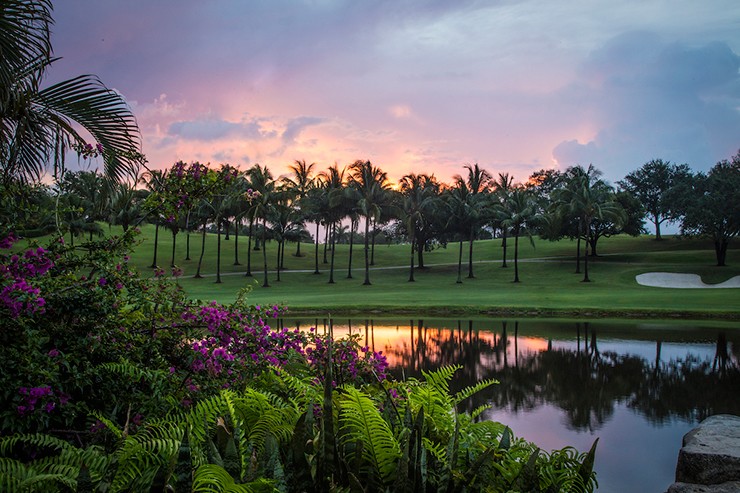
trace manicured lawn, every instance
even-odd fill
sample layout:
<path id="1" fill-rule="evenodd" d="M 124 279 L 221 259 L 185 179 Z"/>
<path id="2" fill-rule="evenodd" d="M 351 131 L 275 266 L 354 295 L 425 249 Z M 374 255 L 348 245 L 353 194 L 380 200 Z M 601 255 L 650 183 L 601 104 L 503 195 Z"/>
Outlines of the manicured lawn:
<path id="1" fill-rule="evenodd" d="M 371 286 L 364 286 L 364 245 L 354 245 L 352 279 L 347 279 L 349 245 L 338 245 L 335 260 L 334 284 L 328 284 L 329 264 L 323 264 L 323 244 L 319 252 L 319 275 L 314 274 L 314 245 L 302 244 L 303 257 L 295 257 L 295 243 L 286 246 L 285 267 L 278 282 L 275 270 L 276 243 L 268 241 L 267 252 L 269 288 L 263 288 L 263 251 L 253 251 L 251 261 L 252 278 L 245 276 L 247 260 L 247 237 L 238 238 L 240 265 L 235 265 L 234 235 L 227 241 L 222 237 L 222 284 L 215 283 L 216 235 L 207 235 L 200 279 L 194 279 L 201 247 L 201 235 L 191 234 L 190 260 L 185 260 L 186 234 L 180 233 L 177 238 L 176 263 L 185 272 L 178 281 L 190 296 L 204 300 L 233 301 L 241 288 L 253 288 L 247 299 L 256 304 L 286 304 L 292 312 L 328 313 L 381 311 L 388 313 L 410 312 L 431 313 L 500 313 L 508 311 L 529 313 L 598 314 L 609 312 L 618 316 L 717 316 L 740 317 L 740 289 L 665 289 L 640 286 L 634 281 L 637 274 L 655 271 L 697 273 L 708 283 L 720 282 L 740 274 L 740 249 L 735 246 L 728 254 L 728 267 L 716 267 L 712 244 L 706 240 L 670 238 L 658 243 L 648 236 L 636 238 L 623 236 L 601 239 L 598 246 L 599 257 L 589 259 L 590 283 L 581 282 L 583 274 L 575 274 L 575 242 L 566 240 L 555 242 L 536 240 L 534 248 L 526 239 L 520 241 L 520 283 L 514 284 L 513 239 L 509 239 L 508 268 L 501 268 L 501 240 L 477 241 L 474 247 L 474 279 L 467 279 L 467 242 L 463 246 L 463 284 L 456 284 L 458 243 L 425 253 L 425 269 L 415 271 L 416 282 L 408 282 L 409 245 L 375 245 L 375 265 L 371 271 Z M 144 226 L 139 244 L 131 255 L 131 260 L 144 274 L 152 272 L 154 227 Z M 172 241 L 170 231 L 160 230 L 157 264 L 169 271 Z"/>

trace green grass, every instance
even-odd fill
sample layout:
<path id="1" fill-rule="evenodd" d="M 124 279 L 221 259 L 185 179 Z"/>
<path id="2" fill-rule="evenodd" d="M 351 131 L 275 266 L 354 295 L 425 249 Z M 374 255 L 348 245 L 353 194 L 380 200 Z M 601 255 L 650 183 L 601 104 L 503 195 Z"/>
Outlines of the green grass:
<path id="1" fill-rule="evenodd" d="M 656 271 L 696 273 L 709 283 L 720 282 L 740 274 L 740 250 L 737 246 L 728 253 L 729 266 L 717 268 L 711 242 L 706 240 L 669 238 L 659 243 L 648 236 L 636 238 L 624 236 L 601 239 L 598 246 L 599 257 L 589 261 L 591 283 L 582 283 L 583 274 L 575 274 L 575 242 L 566 240 L 555 242 L 536 240 L 534 248 L 527 240 L 520 241 L 520 284 L 513 283 L 513 240 L 508 251 L 508 268 L 501 268 L 501 240 L 477 241 L 474 247 L 474 279 L 467 279 L 467 242 L 464 246 L 463 284 L 456 284 L 458 243 L 425 254 L 426 269 L 415 271 L 416 282 L 408 283 L 409 245 L 376 245 L 375 266 L 371 272 L 372 286 L 364 286 L 364 245 L 356 245 L 353 256 L 352 279 L 348 279 L 348 245 L 338 245 L 335 261 L 334 285 L 328 284 L 329 265 L 323 263 L 322 248 L 319 254 L 320 275 L 314 275 L 314 246 L 302 244 L 303 257 L 295 257 L 295 244 L 286 246 L 285 269 L 278 283 L 274 269 L 277 243 L 268 242 L 267 249 L 270 288 L 262 288 L 263 272 L 262 251 L 252 251 L 252 277 L 246 277 L 247 237 L 238 239 L 240 265 L 234 265 L 234 235 L 227 241 L 222 237 L 222 284 L 215 283 L 216 235 L 207 235 L 201 279 L 194 279 L 201 243 L 200 234 L 191 234 L 191 260 L 185 260 L 186 234 L 180 233 L 177 238 L 176 263 L 185 273 L 178 281 L 192 298 L 232 302 L 241 288 L 251 287 L 250 301 L 257 304 L 286 304 L 293 313 L 333 313 L 362 312 L 451 314 L 455 313 L 564 315 L 669 316 L 740 318 L 740 289 L 665 289 L 640 286 L 634 281 L 637 274 Z M 140 243 L 131 254 L 131 261 L 144 274 L 152 273 L 154 227 L 144 226 Z M 157 265 L 169 267 L 172 242 L 170 231 L 160 230 Z"/>
<path id="2" fill-rule="evenodd" d="M 295 244 L 286 247 L 285 268 L 278 283 L 274 269 L 277 244 L 269 241 L 267 248 L 269 288 L 262 288 L 263 262 L 261 251 L 252 251 L 252 277 L 246 277 L 247 237 L 238 238 L 240 267 L 234 265 L 234 237 L 222 241 L 222 284 L 215 284 L 216 235 L 207 235 L 202 271 L 204 278 L 194 279 L 201 242 L 200 235 L 191 235 L 191 260 L 185 260 L 186 235 L 181 233 L 177 239 L 176 263 L 185 272 L 179 282 L 190 296 L 204 300 L 233 301 L 241 288 L 253 287 L 248 299 L 257 304 L 285 303 L 293 312 L 345 312 L 496 313 L 510 311 L 518 313 L 561 314 L 615 313 L 629 315 L 671 315 L 740 317 L 740 290 L 665 289 L 640 286 L 634 281 L 637 274 L 655 271 L 696 273 L 709 283 L 720 282 L 740 274 L 738 266 L 717 267 L 711 243 L 705 240 L 669 238 L 659 242 L 647 236 L 636 238 L 622 236 L 600 240 L 598 248 L 599 257 L 590 261 L 590 283 L 581 282 L 583 274 L 575 274 L 575 242 L 566 240 L 555 242 L 536 240 L 534 248 L 528 240 L 520 241 L 520 284 L 513 283 L 513 244 L 510 240 L 508 268 L 501 268 L 501 240 L 478 241 L 474 247 L 474 279 L 467 279 L 467 242 L 464 246 L 463 284 L 456 284 L 458 243 L 425 254 L 426 270 L 416 270 L 414 283 L 408 283 L 409 245 L 376 245 L 375 266 L 371 272 L 372 286 L 364 286 L 364 255 L 362 245 L 356 245 L 353 256 L 352 279 L 347 279 L 349 245 L 338 245 L 335 261 L 334 285 L 328 284 L 329 265 L 323 263 L 323 249 L 319 253 L 320 275 L 314 275 L 314 245 L 302 244 L 303 257 L 295 257 Z M 142 241 L 132 255 L 132 260 L 143 273 L 151 272 L 153 228 L 148 226 L 143 229 Z M 158 261 L 159 266 L 169 266 L 171 254 L 171 233 L 160 230 Z M 734 248 L 728 254 L 729 263 L 740 261 L 740 249 Z"/>

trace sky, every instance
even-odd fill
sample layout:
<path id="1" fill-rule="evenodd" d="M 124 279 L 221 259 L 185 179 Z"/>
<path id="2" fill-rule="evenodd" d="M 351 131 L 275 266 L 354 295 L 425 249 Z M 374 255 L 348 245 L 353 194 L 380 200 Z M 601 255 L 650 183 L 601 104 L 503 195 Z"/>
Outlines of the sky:
<path id="1" fill-rule="evenodd" d="M 534 170 L 593 164 L 613 183 L 654 158 L 689 164 L 695 171 L 706 171 L 719 160 L 731 158 L 740 148 L 740 3 L 736 0 L 512 0 L 490 1 L 460 0 L 65 0 L 54 3 L 53 47 L 58 60 L 48 72 L 48 84 L 82 74 L 94 74 L 126 98 L 138 120 L 145 153 L 152 168 L 168 168 L 177 160 L 232 164 L 244 170 L 257 163 L 268 166 L 275 176 L 285 173 L 295 160 L 315 162 L 319 171 L 333 164 L 346 165 L 358 160 L 370 160 L 396 181 L 408 173 L 432 173 L 446 183 L 474 162 L 494 174 L 507 172 L 523 183 Z"/>

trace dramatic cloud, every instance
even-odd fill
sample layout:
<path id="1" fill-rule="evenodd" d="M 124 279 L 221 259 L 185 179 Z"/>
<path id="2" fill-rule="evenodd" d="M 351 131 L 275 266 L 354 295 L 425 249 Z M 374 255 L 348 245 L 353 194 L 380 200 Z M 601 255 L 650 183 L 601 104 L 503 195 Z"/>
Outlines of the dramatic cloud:
<path id="1" fill-rule="evenodd" d="M 740 58 L 724 43 L 715 42 L 694 48 L 677 42 L 666 43 L 653 35 L 645 33 L 626 33 L 611 41 L 601 49 L 594 52 L 580 69 L 581 80 L 564 91 L 572 98 L 580 98 L 583 104 L 578 113 L 590 120 L 598 130 L 590 141 L 566 140 L 555 147 L 553 154 L 561 165 L 592 163 L 614 177 L 655 158 L 690 164 L 695 169 L 706 170 L 719 160 L 733 154 L 740 145 Z"/>
<path id="2" fill-rule="evenodd" d="M 178 159 L 267 165 L 279 176 L 296 158 L 319 164 L 319 168 L 369 158 L 396 179 L 411 171 L 432 171 L 446 181 L 466 163 L 478 162 L 492 172 L 509 171 L 522 181 L 535 169 L 593 162 L 613 181 L 648 160 L 658 157 L 704 169 L 740 148 L 738 69 L 740 4 L 735 0 L 716 0 L 710 5 L 692 0 L 653 0 L 646 2 L 507 0 L 337 2 L 332 0 L 275 0 L 268 2 L 140 0 L 113 2 L 66 0 L 55 4 L 54 48 L 61 58 L 52 68 L 49 83 L 83 73 L 94 73 L 129 99 L 141 125 L 145 153 L 156 166 L 167 166 Z"/>

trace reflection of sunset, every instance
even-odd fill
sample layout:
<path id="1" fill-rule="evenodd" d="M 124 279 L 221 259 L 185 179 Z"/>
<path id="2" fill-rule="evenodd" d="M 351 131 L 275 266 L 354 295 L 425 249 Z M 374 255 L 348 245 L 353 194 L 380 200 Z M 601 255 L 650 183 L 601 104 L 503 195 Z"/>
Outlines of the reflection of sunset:
<path id="1" fill-rule="evenodd" d="M 417 362 L 421 360 L 434 361 L 441 365 L 464 363 L 459 357 L 468 352 L 465 348 L 471 345 L 477 348 L 489 348 L 490 351 L 478 351 L 476 363 L 490 368 L 517 363 L 517 356 L 526 355 L 546 350 L 548 346 L 548 341 L 540 337 L 516 336 L 512 326 L 509 333 L 475 329 L 470 330 L 466 324 L 462 324 L 458 327 L 433 328 L 416 324 L 390 324 L 386 322 L 366 321 L 343 323 L 334 321 L 335 338 L 347 334 L 360 334 L 361 343 L 376 351 L 382 351 L 386 356 L 391 367 L 395 367 L 413 370 L 419 369 Z M 322 331 L 321 325 L 317 328 Z"/>

